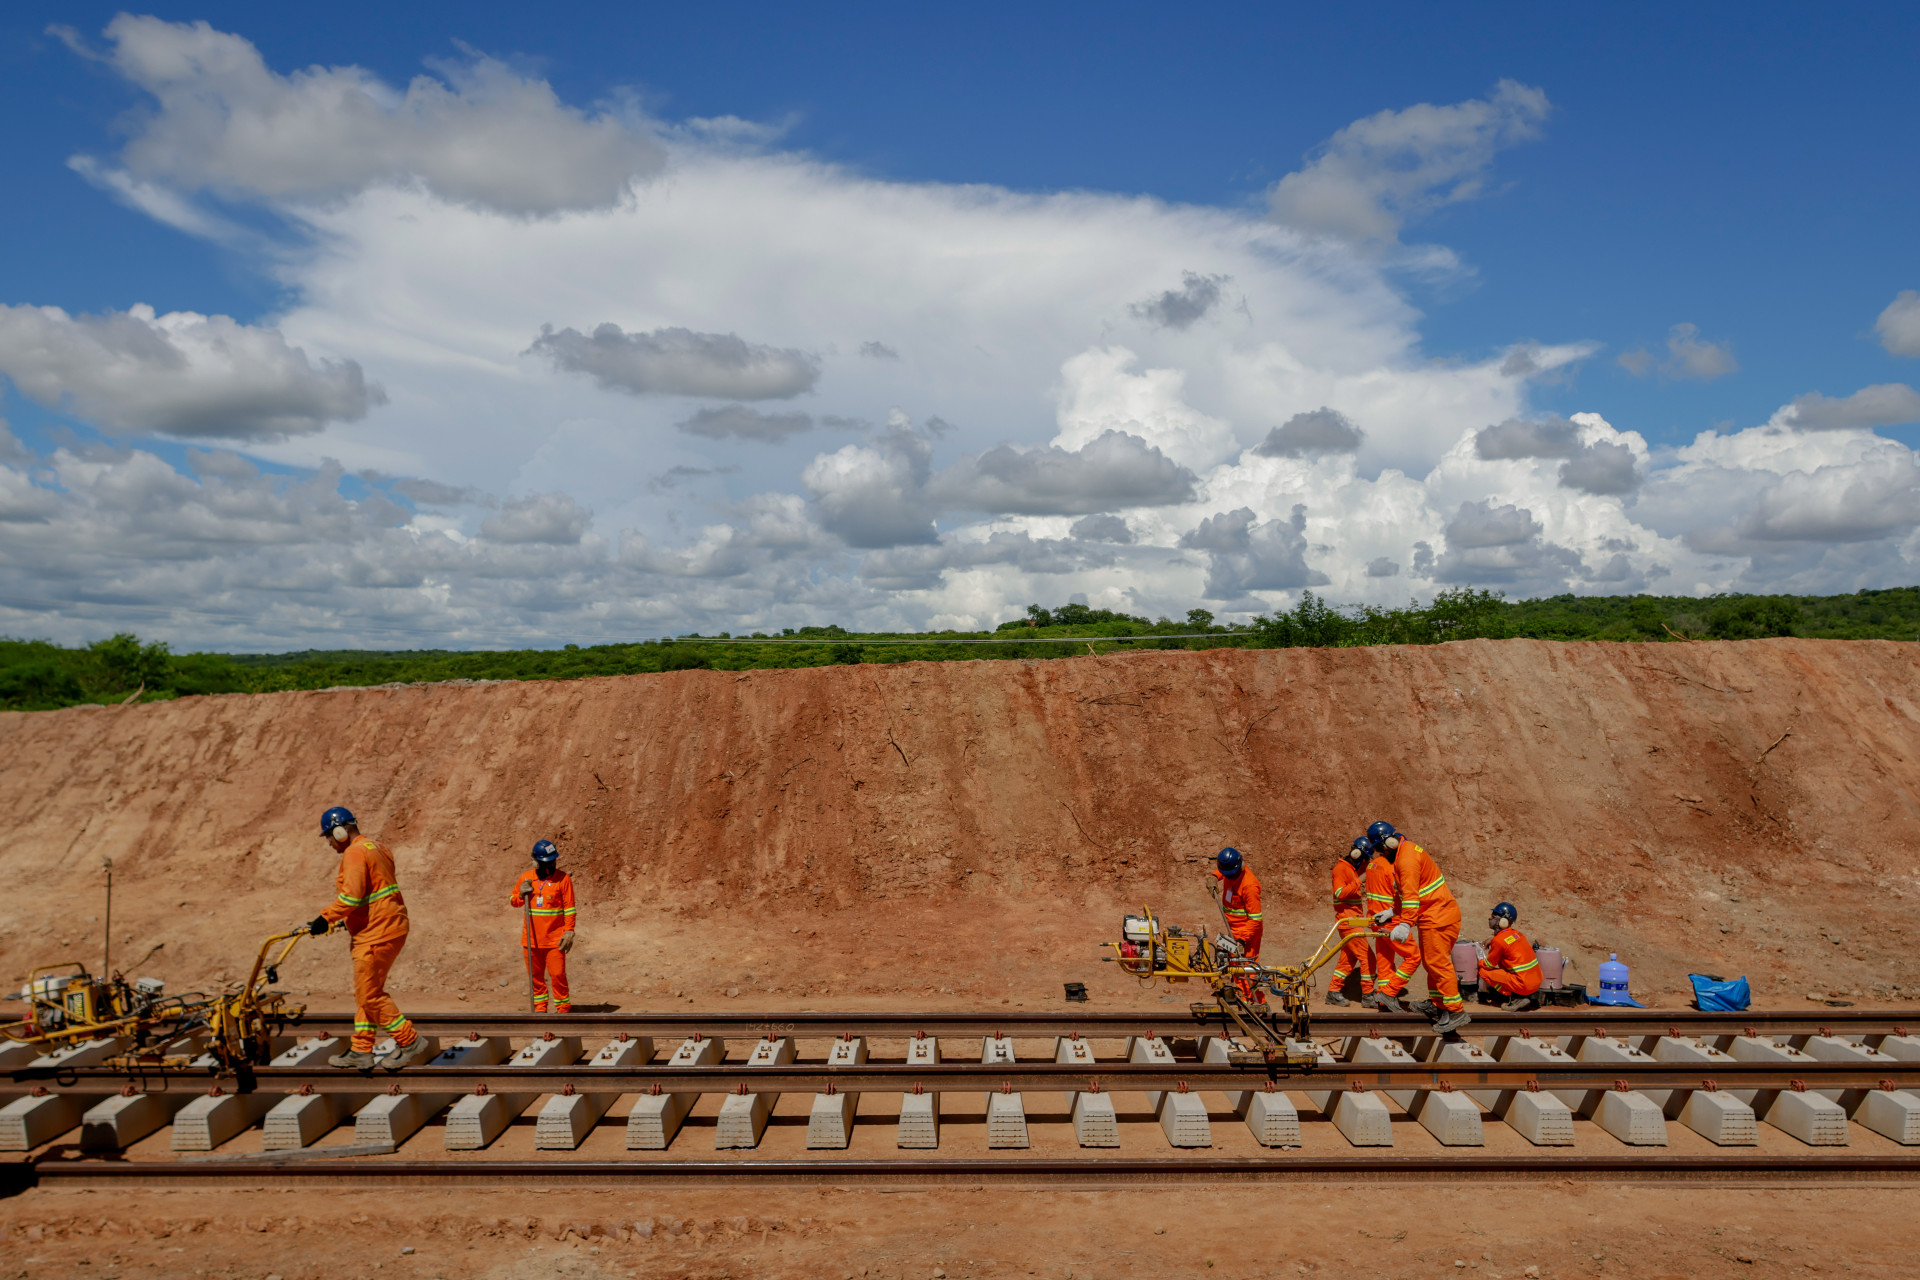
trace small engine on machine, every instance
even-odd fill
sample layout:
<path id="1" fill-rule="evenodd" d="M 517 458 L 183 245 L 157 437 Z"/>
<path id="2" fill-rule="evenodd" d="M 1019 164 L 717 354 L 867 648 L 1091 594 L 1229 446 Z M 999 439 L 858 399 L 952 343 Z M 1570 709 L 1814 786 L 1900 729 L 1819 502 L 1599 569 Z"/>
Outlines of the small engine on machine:
<path id="1" fill-rule="evenodd" d="M 1246 956 L 1244 946 L 1223 931 L 1209 938 L 1205 930 L 1169 925 L 1144 906 L 1140 913 L 1123 917 L 1120 941 L 1103 944 L 1116 952 L 1109 959 L 1147 986 L 1163 979 L 1171 983 L 1204 982 L 1211 988 L 1212 1001 L 1196 1001 L 1189 1007 L 1197 1020 L 1218 1025 L 1249 1048 L 1230 1051 L 1228 1060 L 1237 1065 L 1277 1068 L 1312 1068 L 1320 1061 L 1310 1038 L 1310 976 L 1339 952 L 1332 930 L 1309 960 L 1299 965 L 1267 966 Z"/>

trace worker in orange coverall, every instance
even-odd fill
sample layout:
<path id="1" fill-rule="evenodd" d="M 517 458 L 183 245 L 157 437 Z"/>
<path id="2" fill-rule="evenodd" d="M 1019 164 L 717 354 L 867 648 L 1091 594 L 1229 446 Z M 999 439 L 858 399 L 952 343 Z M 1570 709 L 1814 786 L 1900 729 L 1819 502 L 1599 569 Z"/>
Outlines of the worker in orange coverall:
<path id="1" fill-rule="evenodd" d="M 1461 996 L 1451 954 L 1462 924 L 1458 903 L 1446 886 L 1445 876 L 1424 849 L 1401 835 L 1388 823 L 1378 820 L 1368 828 L 1369 843 L 1393 863 L 1398 912 L 1383 910 L 1374 916 L 1375 925 L 1390 926 L 1390 937 L 1397 942 L 1409 941 L 1417 926 L 1421 960 L 1438 1003 L 1422 1002 L 1414 1007 L 1430 1018 L 1437 1033 L 1456 1031 L 1471 1020 Z"/>
<path id="2" fill-rule="evenodd" d="M 1366 889 L 1363 873 L 1372 856 L 1370 843 L 1362 836 L 1335 864 L 1332 870 L 1332 894 L 1335 919 L 1342 943 L 1333 967 L 1326 1002 L 1331 1005 L 1344 1006 L 1351 1004 L 1343 989 L 1349 976 L 1357 970 L 1360 976 L 1360 988 L 1363 1001 L 1374 993 L 1375 972 L 1367 935 L 1372 916 L 1366 905 Z"/>
<path id="3" fill-rule="evenodd" d="M 1231 935 L 1241 946 L 1247 959 L 1257 960 L 1260 952 L 1263 927 L 1260 881 L 1246 866 L 1243 855 L 1235 847 L 1222 848 L 1216 858 L 1216 870 L 1211 874 L 1220 884 L 1208 888 L 1218 896 Z M 1244 998 L 1264 1004 L 1264 991 L 1249 980 L 1243 978 L 1235 980 Z"/>
<path id="4" fill-rule="evenodd" d="M 1517 920 L 1517 910 L 1510 902 L 1501 902 L 1494 907 L 1489 920 L 1493 935 L 1488 943 L 1481 945 L 1478 978 L 1484 992 L 1496 992 L 1508 998 L 1502 1008 L 1515 1012 L 1537 1007 L 1542 978 L 1537 957 L 1530 943 L 1514 926 Z"/>
<path id="5" fill-rule="evenodd" d="M 1402 1009 L 1400 999 L 1419 964 L 1419 948 L 1412 940 L 1395 941 L 1388 930 L 1377 929 L 1374 960 L 1374 994 L 1362 1002 L 1387 1013 Z M 1376 920 L 1381 912 L 1395 912 L 1399 905 L 1394 862 L 1382 854 L 1374 854 L 1367 866 L 1365 877 L 1367 913 Z M 1361 838 L 1371 851 L 1372 845 L 1365 836 Z"/>
<path id="6" fill-rule="evenodd" d="M 360 834 L 354 814 L 342 806 L 327 809 L 321 819 L 322 834 L 341 856 L 336 882 L 336 900 L 306 927 L 316 937 L 343 926 L 349 935 L 355 994 L 355 1023 L 349 1051 L 329 1058 L 331 1067 L 370 1070 L 377 1062 L 373 1050 L 378 1034 L 391 1035 L 395 1047 L 377 1064 L 392 1072 L 428 1055 L 433 1045 L 422 1038 L 386 991 L 386 980 L 408 937 L 409 917 L 395 873 L 393 855 L 377 841 Z"/>
<path id="7" fill-rule="evenodd" d="M 533 1011 L 559 1013 L 571 1012 L 571 1002 L 565 960 L 575 941 L 576 901 L 570 875 L 557 869 L 558 849 L 551 840 L 540 840 L 532 847 L 533 869 L 523 872 L 510 898 L 510 906 L 523 909 L 522 946 L 533 987 Z"/>

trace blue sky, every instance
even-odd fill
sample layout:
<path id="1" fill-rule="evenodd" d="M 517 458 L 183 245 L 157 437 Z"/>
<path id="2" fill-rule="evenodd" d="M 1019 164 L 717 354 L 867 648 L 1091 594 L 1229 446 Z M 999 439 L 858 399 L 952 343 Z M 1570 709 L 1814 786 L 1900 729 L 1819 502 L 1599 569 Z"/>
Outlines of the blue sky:
<path id="1" fill-rule="evenodd" d="M 996 6 L 938 15 L 886 6 L 568 9 L 563 21 L 520 5 L 329 6 L 323 23 L 304 11 L 217 4 L 155 10 L 154 41 L 198 23 L 252 45 L 274 75 L 347 67 L 397 93 L 422 73 L 454 85 L 476 56 L 498 59 L 515 84 L 547 84 L 563 110 L 665 147 L 665 169 L 636 171 L 640 196 L 704 165 L 736 199 L 808 201 L 791 185 L 748 189 L 782 165 L 823 163 L 838 199 L 983 185 L 1021 251 L 1072 242 L 1074 213 L 1044 235 L 1020 222 L 1019 200 L 1064 192 L 1096 196 L 1119 253 L 1131 198 L 1163 202 L 1161 276 L 1042 328 L 1063 344 L 1020 373 L 856 361 L 787 295 L 779 255 L 752 281 L 716 269 L 736 309 L 675 307 L 658 262 L 625 263 L 636 282 L 588 307 L 591 280 L 527 292 L 501 320 L 499 368 L 526 382 L 540 327 L 729 335 L 815 360 L 825 375 L 756 405 L 807 409 L 809 427 L 700 435 L 687 415 L 718 399 L 611 380 L 555 348 L 547 400 L 530 387 L 514 419 L 456 458 L 426 419 L 479 412 L 433 375 L 381 360 L 400 341 L 478 354 L 444 324 L 396 321 L 422 295 L 449 307 L 447 275 L 429 270 L 396 301 L 371 265 L 393 253 L 362 218 L 412 180 L 420 208 L 504 261 L 564 275 L 551 229 L 592 206 L 491 208 L 487 229 L 463 221 L 476 200 L 374 165 L 352 188 L 266 187 L 200 156 L 159 167 L 122 148 L 156 112 L 152 87 L 112 60 L 114 6 L 25 4 L 0 15 L 0 105 L 18 122 L 2 142 L 12 198 L 0 205 L 0 304 L 108 315 L 132 306 L 224 316 L 366 375 L 372 400 L 345 387 L 289 432 L 92 413 L 71 368 L 29 395 L 32 354 L 16 356 L 3 414 L 38 465 L 32 503 L 78 492 L 51 464 L 63 441 L 149 453 L 201 488 L 262 481 L 197 473 L 186 451 L 220 444 L 272 477 L 312 478 L 334 457 L 355 519 L 478 548 L 516 503 L 572 513 L 527 546 L 568 547 L 578 588 L 563 601 L 533 589 L 492 623 L 479 605 L 395 606 L 446 567 L 379 590 L 336 577 L 333 608 L 266 619 L 239 583 L 176 565 L 220 592 L 223 622 L 126 590 L 57 593 L 31 545 L 6 546 L 25 601 L 3 627 L 79 635 L 131 616 L 189 638 L 265 646 L 363 622 L 484 644 L 754 620 L 986 621 L 1017 601 L 1085 593 L 1134 609 L 1258 611 L 1312 586 L 1341 598 L 1418 593 L 1470 576 L 1512 590 L 1838 589 L 1913 581 L 1907 459 L 1873 442 L 1916 443 L 1898 405 L 1783 444 L 1681 456 L 1703 432 L 1794 431 L 1786 405 L 1915 381 L 1917 360 L 1874 326 L 1903 290 L 1920 288 L 1911 57 L 1920 29 L 1911 6 L 1629 6 L 1569 15 L 1529 6 L 1393 6 L 1356 21 L 1326 9 Z M 1283 310 L 1299 325 L 1220 341 L 1299 355 L 1317 313 L 1346 354 L 1381 343 L 1381 377 L 1488 364 L 1531 344 L 1557 354 L 1509 397 L 1419 385 L 1394 409 L 1366 398 L 1321 406 L 1339 381 L 1212 386 L 1192 328 L 1128 337 L 1122 321 L 1188 270 L 1220 276 L 1255 330 Z M 1384 240 L 1289 221 L 1273 193 L 1376 113 L 1477 103 L 1507 111 L 1507 133 L 1407 200 Z M 1119 496 L 984 499 L 977 475 L 1014 464 L 990 449 L 1083 451 L 1115 429 L 1195 478 L 1187 490 L 1133 488 L 1141 516 Z M 1359 424 L 1352 474 L 1289 472 L 1280 462 L 1340 453 L 1269 450 L 1277 470 L 1195 444 L 1195 412 L 1250 449 L 1283 420 L 1325 407 Z M 1511 454 L 1470 484 L 1444 458 L 1492 413 L 1545 421 L 1592 413 L 1605 423 Z M 946 496 L 932 527 L 855 528 L 829 475 L 886 475 Z M 1645 537 L 1596 509 L 1548 511 L 1562 463 L 1596 448 L 1634 450 L 1632 487 L 1595 492 Z M 156 182 L 227 230 L 186 232 L 110 194 L 108 169 Z M 1205 260 L 1216 217 L 1241 220 L 1254 265 L 1289 257 L 1311 280 L 1263 281 Z M 1739 471 L 1744 507 L 1684 528 L 1686 467 Z M 1355 487 L 1329 512 L 1315 498 L 1385 471 L 1422 479 L 1429 518 L 1383 527 L 1403 498 Z M 1840 529 L 1807 506 L 1815 492 L 1891 504 L 1866 527 Z M 1066 518 L 1119 512 L 1135 533 L 1096 556 Z M 952 286 L 845 320 L 873 326 L 941 310 Z M 1039 342 L 985 311 L 965 323 L 975 349 Z M 473 501 L 424 506 L 392 486 L 396 475 L 464 490 Z M 105 535 L 94 571 L 125 579 L 125 551 Z M 1186 561 L 1190 582 L 1137 561 L 1149 546 Z M 726 543 L 740 554 L 721 572 L 688 548 Z M 1388 420 L 1442 403 L 1426 436 Z M 1099 366 L 1072 360 L 1119 344 L 1137 360 Z M 998 401 L 968 378 L 1027 381 Z M 1263 240 L 1276 223 L 1312 234 L 1304 245 Z M 794 529 L 752 541 L 776 506 Z M 795 237 L 819 288 L 825 252 Z M 1339 522 L 1361 506 L 1375 514 L 1364 534 Z M 747 121 L 725 136 L 689 120 Z M 1540 96 L 1512 108 L 1502 81 Z M 90 56 L 45 29 L 70 25 Z M 1274 422 L 1252 419 L 1269 392 Z"/>

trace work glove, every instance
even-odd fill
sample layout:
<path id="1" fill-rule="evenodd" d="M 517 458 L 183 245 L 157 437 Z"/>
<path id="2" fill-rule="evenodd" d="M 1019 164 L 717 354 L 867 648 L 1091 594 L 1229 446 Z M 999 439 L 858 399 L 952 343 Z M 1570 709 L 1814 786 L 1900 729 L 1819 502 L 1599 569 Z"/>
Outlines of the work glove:
<path id="1" fill-rule="evenodd" d="M 1479 961 L 1484 964 L 1488 958 L 1489 952 L 1489 948 L 1486 943 L 1476 942 L 1475 945 Z"/>
<path id="2" fill-rule="evenodd" d="M 1412 932 L 1411 926 L 1405 922 L 1397 925 L 1391 930 L 1390 937 L 1393 942 L 1399 943 L 1408 941 Z"/>
<path id="3" fill-rule="evenodd" d="M 573 946 L 575 938 L 575 932 L 570 930 L 564 933 L 558 944 L 558 950 L 563 954 L 569 953 Z"/>
<path id="4" fill-rule="evenodd" d="M 1372 918 L 1373 924 L 1377 927 L 1384 926 L 1391 920 L 1394 913 L 1390 909 L 1378 912 Z"/>
<path id="5" fill-rule="evenodd" d="M 325 935 L 331 931 L 332 925 L 323 915 L 315 918 L 306 928 L 311 935 L 318 936 Z"/>

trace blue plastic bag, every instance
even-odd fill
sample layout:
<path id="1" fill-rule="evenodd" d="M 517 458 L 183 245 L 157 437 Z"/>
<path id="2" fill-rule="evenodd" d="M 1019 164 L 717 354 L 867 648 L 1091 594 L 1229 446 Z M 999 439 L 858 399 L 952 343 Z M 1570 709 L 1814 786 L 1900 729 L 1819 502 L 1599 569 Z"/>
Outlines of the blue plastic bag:
<path id="1" fill-rule="evenodd" d="M 1694 990 L 1696 1007 L 1703 1012 L 1728 1012 L 1743 1011 L 1749 1008 L 1751 999 L 1748 981 L 1744 976 L 1731 980 L 1718 979 L 1711 975 L 1689 974 L 1689 980 Z"/>

